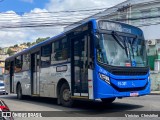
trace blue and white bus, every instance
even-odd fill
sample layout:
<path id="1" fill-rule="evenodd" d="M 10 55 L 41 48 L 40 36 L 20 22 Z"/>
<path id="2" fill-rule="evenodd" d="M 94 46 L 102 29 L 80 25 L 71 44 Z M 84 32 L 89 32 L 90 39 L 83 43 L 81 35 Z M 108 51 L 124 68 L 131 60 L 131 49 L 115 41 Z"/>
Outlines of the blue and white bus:
<path id="1" fill-rule="evenodd" d="M 81 99 L 92 100 L 101 99 L 104 103 L 109 103 L 113 102 L 117 98 L 140 96 L 145 95 L 150 93 L 150 84 L 149 73 L 150 75 L 147 59 L 146 49 L 145 42 L 142 30 L 136 27 L 122 23 L 112 21 L 104 20 L 97 20 L 93 19 L 73 29 L 65 32 L 57 36 L 51 38 L 34 46 L 12 56 L 6 59 L 5 64 L 5 83 L 7 92 L 16 93 L 18 99 L 22 99 L 25 96 L 31 96 L 46 97 L 57 98 L 58 103 L 67 106 L 71 106 L 74 99 Z"/>

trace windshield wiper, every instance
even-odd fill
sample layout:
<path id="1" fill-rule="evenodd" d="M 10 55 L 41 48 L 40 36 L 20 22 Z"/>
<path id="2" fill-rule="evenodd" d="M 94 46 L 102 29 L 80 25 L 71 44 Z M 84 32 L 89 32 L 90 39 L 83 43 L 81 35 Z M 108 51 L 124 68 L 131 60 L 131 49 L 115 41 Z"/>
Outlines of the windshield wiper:
<path id="1" fill-rule="evenodd" d="M 126 43 L 124 40 L 124 44 L 121 44 L 120 41 L 123 41 L 119 35 L 114 31 L 112 31 L 112 35 L 117 43 L 124 49 L 125 49 L 125 51 L 128 58 L 128 53 Z"/>

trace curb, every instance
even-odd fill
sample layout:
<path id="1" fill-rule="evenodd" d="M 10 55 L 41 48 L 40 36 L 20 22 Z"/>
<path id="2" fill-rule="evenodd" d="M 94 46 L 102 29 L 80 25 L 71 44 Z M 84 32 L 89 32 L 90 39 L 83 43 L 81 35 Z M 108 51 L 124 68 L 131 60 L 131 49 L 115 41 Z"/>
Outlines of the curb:
<path id="1" fill-rule="evenodd" d="M 152 92 L 148 95 L 160 95 L 160 92 Z"/>

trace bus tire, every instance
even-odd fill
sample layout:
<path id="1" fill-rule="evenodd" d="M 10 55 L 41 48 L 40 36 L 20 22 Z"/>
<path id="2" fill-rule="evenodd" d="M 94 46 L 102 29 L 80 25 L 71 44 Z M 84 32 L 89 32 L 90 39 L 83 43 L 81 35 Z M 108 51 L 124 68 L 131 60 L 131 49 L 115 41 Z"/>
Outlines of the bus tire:
<path id="1" fill-rule="evenodd" d="M 110 104 L 117 98 L 101 98 L 102 102 L 106 104 Z"/>
<path id="2" fill-rule="evenodd" d="M 63 106 L 68 107 L 72 107 L 73 103 L 73 99 L 72 101 L 71 96 L 70 90 L 68 84 L 64 83 L 61 88 L 60 91 L 60 102 Z"/>
<path id="3" fill-rule="evenodd" d="M 17 98 L 20 100 L 24 99 L 23 98 L 21 85 L 19 84 L 18 83 L 17 92 Z"/>

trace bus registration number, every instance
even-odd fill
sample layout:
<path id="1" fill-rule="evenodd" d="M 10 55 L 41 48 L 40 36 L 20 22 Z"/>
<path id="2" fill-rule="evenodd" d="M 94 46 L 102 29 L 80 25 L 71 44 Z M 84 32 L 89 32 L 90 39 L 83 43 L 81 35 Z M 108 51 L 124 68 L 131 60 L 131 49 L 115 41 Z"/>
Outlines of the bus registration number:
<path id="1" fill-rule="evenodd" d="M 137 92 L 131 92 L 130 95 L 131 97 L 135 97 L 139 95 L 139 93 Z"/>

